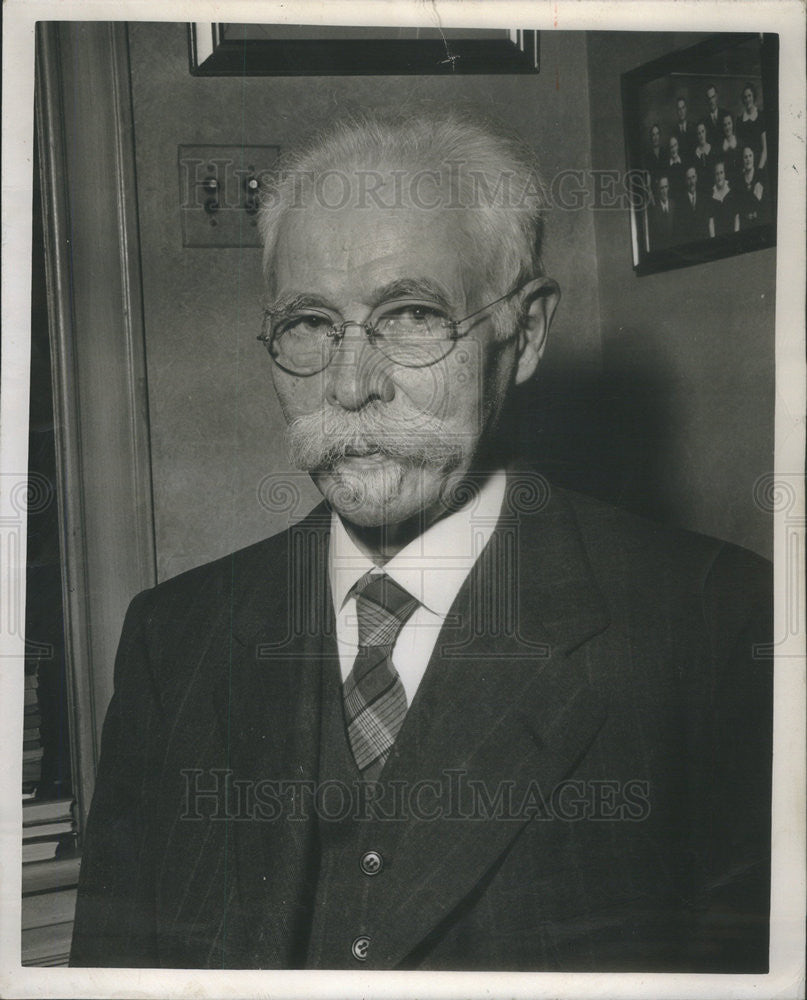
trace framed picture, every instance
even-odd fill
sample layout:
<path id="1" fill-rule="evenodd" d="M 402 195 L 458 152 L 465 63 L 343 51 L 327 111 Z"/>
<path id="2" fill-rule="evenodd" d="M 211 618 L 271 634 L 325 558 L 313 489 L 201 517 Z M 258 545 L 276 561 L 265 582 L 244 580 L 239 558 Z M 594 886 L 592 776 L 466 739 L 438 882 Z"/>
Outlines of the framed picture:
<path id="1" fill-rule="evenodd" d="M 778 137 L 778 35 L 722 34 L 685 50 L 676 51 L 621 75 L 629 186 L 631 191 L 631 231 L 634 270 L 638 275 L 688 265 L 774 245 L 776 241 L 776 189 Z"/>
<path id="2" fill-rule="evenodd" d="M 540 67 L 539 32 L 535 30 L 488 28 L 401 28 L 370 26 L 337 26 L 231 23 L 191 23 L 189 27 L 189 50 L 191 73 L 202 76 L 283 76 L 537 73 Z"/>

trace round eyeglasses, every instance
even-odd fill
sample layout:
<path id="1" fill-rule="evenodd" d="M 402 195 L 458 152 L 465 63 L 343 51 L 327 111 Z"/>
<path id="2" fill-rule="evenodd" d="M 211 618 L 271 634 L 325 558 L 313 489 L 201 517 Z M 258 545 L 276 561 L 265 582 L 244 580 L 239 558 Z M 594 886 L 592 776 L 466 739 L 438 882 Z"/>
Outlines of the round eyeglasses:
<path id="1" fill-rule="evenodd" d="M 275 364 L 287 373 L 300 376 L 318 374 L 330 365 L 349 327 L 356 326 L 362 331 L 370 344 L 394 364 L 410 368 L 428 367 L 444 359 L 453 349 L 457 341 L 469 333 L 471 328 L 461 331 L 461 325 L 520 291 L 520 286 L 460 319 L 452 319 L 442 306 L 432 301 L 406 298 L 399 298 L 380 303 L 364 322 L 344 320 L 338 314 L 322 308 L 304 306 L 297 309 L 265 310 L 262 333 L 256 339 L 266 346 Z"/>

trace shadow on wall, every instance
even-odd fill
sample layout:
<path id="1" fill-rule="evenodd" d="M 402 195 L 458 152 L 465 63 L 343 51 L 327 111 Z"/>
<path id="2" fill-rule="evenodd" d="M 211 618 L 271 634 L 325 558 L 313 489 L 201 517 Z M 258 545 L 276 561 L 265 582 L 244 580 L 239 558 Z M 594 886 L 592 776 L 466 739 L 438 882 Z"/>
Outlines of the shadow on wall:
<path id="1" fill-rule="evenodd" d="M 662 358 L 648 355 L 646 338 L 638 330 L 620 332 L 618 352 L 610 352 L 605 370 L 575 369 L 569 364 L 544 367 L 534 381 L 519 391 L 510 418 L 514 423 L 510 440 L 517 441 L 517 454 L 557 484 L 587 494 L 663 523 L 676 523 L 676 512 L 663 485 L 666 458 L 671 446 L 672 415 L 669 409 L 669 373 Z"/>

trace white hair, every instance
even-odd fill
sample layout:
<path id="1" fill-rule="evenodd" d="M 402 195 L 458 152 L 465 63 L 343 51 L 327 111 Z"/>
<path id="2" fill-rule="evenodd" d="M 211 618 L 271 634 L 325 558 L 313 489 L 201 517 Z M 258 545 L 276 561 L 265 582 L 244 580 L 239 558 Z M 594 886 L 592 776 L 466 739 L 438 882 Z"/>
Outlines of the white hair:
<path id="1" fill-rule="evenodd" d="M 388 185 L 396 176 L 394 203 L 424 210 L 461 210 L 460 221 L 465 237 L 458 251 L 468 266 L 475 269 L 485 290 L 477 284 L 477 292 L 493 299 L 542 273 L 541 255 L 544 213 L 548 202 L 534 153 L 521 139 L 496 124 L 467 111 L 420 106 L 403 111 L 352 114 L 328 125 L 296 150 L 286 155 L 263 181 L 259 228 L 264 247 L 263 266 L 267 282 L 272 282 L 274 256 L 283 223 L 292 211 L 313 203 L 331 208 L 363 207 L 379 196 L 368 188 L 368 176 L 373 172 Z M 429 204 L 425 206 L 418 197 L 420 186 L 416 178 L 428 180 Z"/>

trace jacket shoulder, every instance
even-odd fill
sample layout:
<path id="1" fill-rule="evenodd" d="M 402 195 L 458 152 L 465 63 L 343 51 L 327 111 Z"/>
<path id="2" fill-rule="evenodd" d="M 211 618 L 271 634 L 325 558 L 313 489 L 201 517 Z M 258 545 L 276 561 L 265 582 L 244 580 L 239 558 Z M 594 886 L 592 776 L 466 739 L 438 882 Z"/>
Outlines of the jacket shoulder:
<path id="1" fill-rule="evenodd" d="M 200 610 L 209 606 L 220 607 L 223 601 L 234 601 L 255 588 L 266 587 L 271 592 L 285 581 L 290 552 L 295 538 L 305 535 L 327 540 L 331 513 L 321 504 L 300 521 L 278 533 L 211 561 L 192 568 L 161 582 L 136 596 L 131 605 L 152 620 L 155 616 L 171 620 L 182 608 L 191 604 Z"/>
<path id="2" fill-rule="evenodd" d="M 751 608 L 770 607 L 772 601 L 773 567 L 768 560 L 736 544 L 698 533 L 657 523 L 595 499 L 568 492 L 563 495 L 573 513 L 593 572 L 604 592 L 631 594 L 636 606 L 679 598 L 699 600 L 705 619 L 730 627 L 729 617 L 737 627 Z"/>

